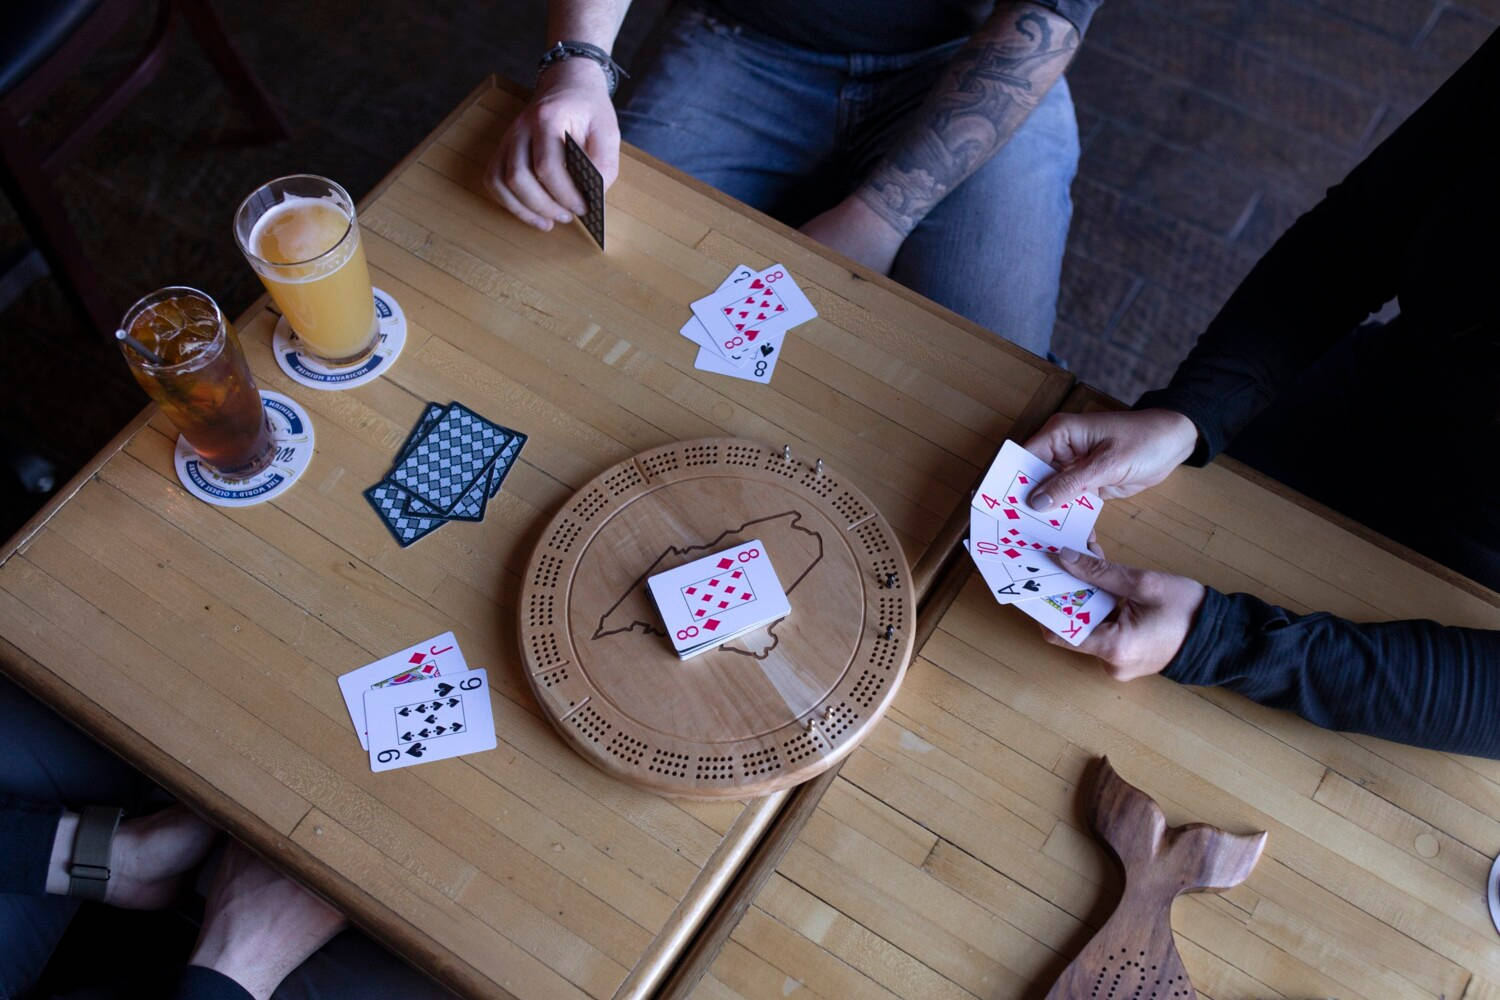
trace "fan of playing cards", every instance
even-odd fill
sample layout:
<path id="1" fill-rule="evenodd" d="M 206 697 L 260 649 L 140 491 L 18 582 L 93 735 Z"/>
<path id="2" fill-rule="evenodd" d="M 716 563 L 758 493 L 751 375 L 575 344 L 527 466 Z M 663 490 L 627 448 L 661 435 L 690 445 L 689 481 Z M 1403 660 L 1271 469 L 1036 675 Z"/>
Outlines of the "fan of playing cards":
<path id="1" fill-rule="evenodd" d="M 1081 643 L 1116 606 L 1116 597 L 1067 573 L 1055 559 L 1063 548 L 1085 551 L 1103 502 L 1089 492 L 1065 499 L 1046 512 L 1035 511 L 1028 502 L 1032 489 L 1056 470 L 1013 442 L 1007 440 L 986 474 L 971 503 L 969 553 L 999 604 L 1011 604 L 1073 645 Z"/>
<path id="2" fill-rule="evenodd" d="M 685 660 L 787 615 L 791 609 L 762 541 L 755 539 L 648 578 L 648 589 L 665 624 L 674 649 Z"/>
<path id="3" fill-rule="evenodd" d="M 681 335 L 699 346 L 695 368 L 763 384 L 770 382 L 788 330 L 817 316 L 817 312 L 783 265 L 777 264 L 758 272 L 742 265 L 736 267 L 714 293 L 692 303 L 693 317 L 680 330 Z"/>

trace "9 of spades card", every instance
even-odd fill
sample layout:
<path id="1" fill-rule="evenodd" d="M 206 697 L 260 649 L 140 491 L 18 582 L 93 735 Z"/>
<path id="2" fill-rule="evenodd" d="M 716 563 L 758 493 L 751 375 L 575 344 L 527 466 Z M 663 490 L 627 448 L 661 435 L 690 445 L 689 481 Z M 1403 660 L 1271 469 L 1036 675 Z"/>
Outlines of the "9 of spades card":
<path id="1" fill-rule="evenodd" d="M 487 674 L 483 668 L 448 677 L 441 677 L 416 683 L 367 690 L 363 696 L 370 767 L 376 773 L 488 750 L 497 746 Z"/>

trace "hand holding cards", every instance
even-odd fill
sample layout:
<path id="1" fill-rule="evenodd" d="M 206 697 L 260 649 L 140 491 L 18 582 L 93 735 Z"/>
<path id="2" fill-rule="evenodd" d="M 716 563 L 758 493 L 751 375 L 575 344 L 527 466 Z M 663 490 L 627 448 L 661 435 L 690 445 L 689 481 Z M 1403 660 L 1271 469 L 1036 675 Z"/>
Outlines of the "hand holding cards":
<path id="1" fill-rule="evenodd" d="M 971 502 L 970 537 L 965 545 L 989 588 L 1000 604 L 1012 604 L 1073 645 L 1081 643 L 1115 607 L 1116 597 L 1067 573 L 1055 558 L 1064 548 L 1085 551 L 1103 502 L 1088 492 L 1067 499 L 1044 513 L 1032 509 L 1027 501 L 1036 485 L 1050 477 L 1055 470 L 1010 440 L 1005 442 Z"/>
<path id="2" fill-rule="evenodd" d="M 446 632 L 341 676 L 338 682 L 361 745 L 369 751 L 371 771 L 379 772 L 491 749 L 497 746 L 486 670 L 469 670 L 452 632 Z"/>
<path id="3" fill-rule="evenodd" d="M 762 541 L 756 539 L 648 578 L 647 587 L 664 621 L 670 641 L 682 660 L 689 658 L 789 614 L 790 606 Z"/>

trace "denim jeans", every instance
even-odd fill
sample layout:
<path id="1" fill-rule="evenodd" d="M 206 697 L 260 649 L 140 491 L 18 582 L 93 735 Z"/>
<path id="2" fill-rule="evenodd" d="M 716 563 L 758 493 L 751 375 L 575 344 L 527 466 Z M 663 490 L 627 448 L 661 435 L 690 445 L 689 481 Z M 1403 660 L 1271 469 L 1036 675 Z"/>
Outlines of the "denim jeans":
<path id="1" fill-rule="evenodd" d="M 845 199 L 900 136 L 962 41 L 919 52 L 888 55 L 815 52 L 793 46 L 692 4 L 679 4 L 669 12 L 654 38 L 619 118 L 625 140 L 794 227 Z M 895 280 L 1039 355 L 1047 356 L 1055 317 L 1060 270 L 1072 208 L 1069 191 L 1079 156 L 1077 129 L 1067 82 L 1061 78 L 1000 150 L 934 207 L 905 240 L 890 272 Z"/>

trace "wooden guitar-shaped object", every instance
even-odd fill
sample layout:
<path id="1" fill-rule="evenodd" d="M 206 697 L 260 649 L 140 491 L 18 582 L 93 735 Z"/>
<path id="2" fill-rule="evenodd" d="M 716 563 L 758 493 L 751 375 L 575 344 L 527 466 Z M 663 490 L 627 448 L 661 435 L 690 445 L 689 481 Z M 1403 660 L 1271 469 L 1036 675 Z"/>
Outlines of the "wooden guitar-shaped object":
<path id="1" fill-rule="evenodd" d="M 1150 797 L 1121 778 L 1105 758 L 1098 760 L 1089 802 L 1091 824 L 1124 867 L 1125 891 L 1110 917 L 1058 979 L 1046 996 L 1048 1000 L 1196 1000 L 1197 996 L 1179 957 L 1170 926 L 1170 909 L 1175 896 L 1185 892 L 1228 889 L 1246 880 L 1260 856 L 1268 834 L 1236 835 L 1199 822 L 1169 829 L 1162 811 Z"/>

